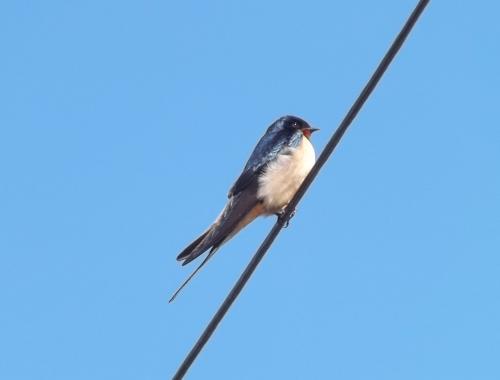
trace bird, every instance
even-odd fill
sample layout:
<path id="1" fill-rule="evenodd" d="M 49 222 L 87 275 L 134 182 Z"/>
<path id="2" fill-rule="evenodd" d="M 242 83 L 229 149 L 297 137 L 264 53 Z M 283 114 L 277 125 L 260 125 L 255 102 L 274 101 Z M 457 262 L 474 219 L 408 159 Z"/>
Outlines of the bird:
<path id="1" fill-rule="evenodd" d="M 286 115 L 278 119 L 271 124 L 258 142 L 245 165 L 242 172 L 229 190 L 227 203 L 215 221 L 197 238 L 193 241 L 177 256 L 177 260 L 182 262 L 183 266 L 190 263 L 204 253 L 209 250 L 208 254 L 201 263 L 176 291 L 168 302 L 172 302 L 178 294 L 224 243 L 228 241 L 247 225 L 259 216 L 277 215 L 279 219 L 283 214 L 286 207 L 313 166 L 316 158 L 314 148 L 310 140 L 312 135 L 319 128 L 313 128 L 304 120 L 296 116 Z"/>

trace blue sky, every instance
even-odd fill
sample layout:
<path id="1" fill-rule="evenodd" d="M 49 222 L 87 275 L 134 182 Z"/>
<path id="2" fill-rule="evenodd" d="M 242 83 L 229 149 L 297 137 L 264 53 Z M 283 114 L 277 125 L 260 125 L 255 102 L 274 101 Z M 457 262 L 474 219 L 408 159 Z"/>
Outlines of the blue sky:
<path id="1" fill-rule="evenodd" d="M 313 138 L 318 152 L 324 146 L 416 3 L 407 0 L 370 2 L 280 1 L 229 2 L 99 1 L 2 2 L 0 6 L 0 100 L 3 108 L 0 114 L 0 379 L 169 379 L 274 223 L 273 217 L 256 222 L 225 246 L 172 305 L 167 298 L 193 267 L 180 268 L 174 256 L 215 218 L 225 201 L 228 190 L 260 136 L 271 122 L 283 114 L 299 115 L 321 130 Z M 403 49 L 298 208 L 290 227 L 284 230 L 187 376 L 193 379 L 500 379 L 500 118 L 498 113 L 500 78 L 498 2 L 433 2 L 428 8 Z"/>

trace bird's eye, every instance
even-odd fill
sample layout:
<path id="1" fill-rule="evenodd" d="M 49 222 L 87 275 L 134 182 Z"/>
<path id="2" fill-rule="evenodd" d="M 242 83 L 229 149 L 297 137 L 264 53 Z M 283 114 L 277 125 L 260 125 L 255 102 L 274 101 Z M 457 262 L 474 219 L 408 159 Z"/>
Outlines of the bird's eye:
<path id="1" fill-rule="evenodd" d="M 292 126 L 293 128 L 297 128 L 298 127 L 298 123 L 294 121 L 293 123 L 292 121 Z"/>

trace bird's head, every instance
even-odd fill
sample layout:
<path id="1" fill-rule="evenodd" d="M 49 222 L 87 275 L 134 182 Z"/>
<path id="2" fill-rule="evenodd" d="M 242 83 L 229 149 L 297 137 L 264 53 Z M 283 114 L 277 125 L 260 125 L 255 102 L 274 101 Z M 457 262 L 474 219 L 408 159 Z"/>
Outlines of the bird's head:
<path id="1" fill-rule="evenodd" d="M 288 129 L 301 131 L 306 138 L 310 139 L 313 132 L 320 130 L 317 128 L 313 128 L 304 120 L 298 117 L 294 116 L 289 116 L 289 115 L 281 118 L 280 120 L 282 123 L 283 128 Z"/>

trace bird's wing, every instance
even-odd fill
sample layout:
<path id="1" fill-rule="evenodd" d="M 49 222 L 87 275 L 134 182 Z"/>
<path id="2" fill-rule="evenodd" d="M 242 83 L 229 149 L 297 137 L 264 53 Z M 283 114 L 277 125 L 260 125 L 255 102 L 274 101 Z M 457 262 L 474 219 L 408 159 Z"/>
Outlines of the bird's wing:
<path id="1" fill-rule="evenodd" d="M 257 182 L 259 176 L 271 162 L 275 160 L 279 154 L 283 154 L 290 147 L 298 145 L 303 134 L 292 131 L 283 130 L 273 131 L 268 130 L 264 136 L 259 141 L 246 164 L 241 174 L 229 191 L 228 197 L 236 195 L 251 185 Z"/>
<path id="2" fill-rule="evenodd" d="M 261 213 L 262 208 L 259 204 L 257 198 L 256 183 L 252 186 L 247 188 L 230 199 L 223 211 L 214 224 L 205 232 L 185 249 L 177 258 L 177 260 L 184 260 L 183 265 L 188 264 L 209 249 L 209 253 L 202 262 L 174 293 L 169 302 L 172 302 L 178 294 L 207 262 L 212 257 L 219 247 L 232 237 L 236 233 Z"/>
<path id="3" fill-rule="evenodd" d="M 249 222 L 246 219 L 248 214 L 258 205 L 256 182 L 243 191 L 230 198 L 225 207 L 217 219 L 206 232 L 186 248 L 176 259 L 184 261 L 182 265 L 185 265 L 192 261 L 209 249 L 211 249 L 211 253 L 228 240 L 237 232 Z"/>

